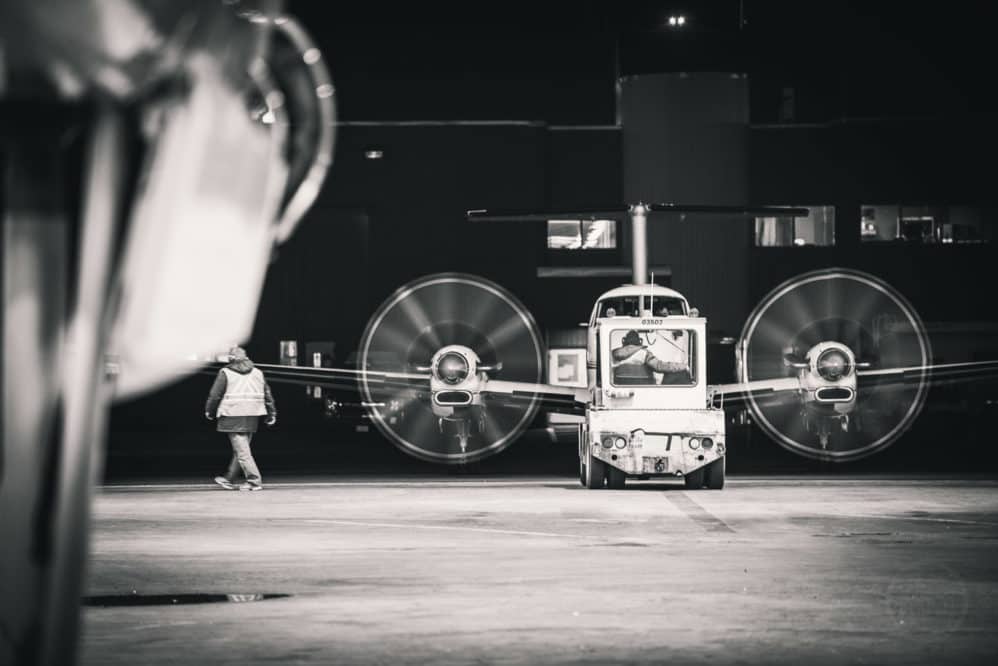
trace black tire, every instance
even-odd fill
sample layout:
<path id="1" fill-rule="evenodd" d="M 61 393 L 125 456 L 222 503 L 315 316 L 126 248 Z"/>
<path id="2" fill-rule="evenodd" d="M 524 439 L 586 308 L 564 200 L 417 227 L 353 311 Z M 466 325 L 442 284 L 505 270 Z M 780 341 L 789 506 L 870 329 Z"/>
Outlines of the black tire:
<path id="1" fill-rule="evenodd" d="M 607 484 L 608 488 L 616 490 L 624 489 L 626 484 L 626 473 L 615 467 L 607 465 Z"/>
<path id="2" fill-rule="evenodd" d="M 586 487 L 590 489 L 603 489 L 606 475 L 606 466 L 604 462 L 594 457 L 590 453 L 586 466 Z"/>
<path id="3" fill-rule="evenodd" d="M 688 473 L 684 476 L 684 484 L 686 489 L 690 490 L 694 490 L 702 488 L 705 482 L 705 468 L 702 467 L 692 472 Z"/>
<path id="4" fill-rule="evenodd" d="M 579 481 L 581 486 L 586 487 L 586 468 L 585 459 L 580 454 L 579 459 Z"/>
<path id="5" fill-rule="evenodd" d="M 705 467 L 706 471 L 706 477 L 705 481 L 707 488 L 714 490 L 720 490 L 724 488 L 725 480 L 725 462 L 726 458 L 723 456 Z"/>

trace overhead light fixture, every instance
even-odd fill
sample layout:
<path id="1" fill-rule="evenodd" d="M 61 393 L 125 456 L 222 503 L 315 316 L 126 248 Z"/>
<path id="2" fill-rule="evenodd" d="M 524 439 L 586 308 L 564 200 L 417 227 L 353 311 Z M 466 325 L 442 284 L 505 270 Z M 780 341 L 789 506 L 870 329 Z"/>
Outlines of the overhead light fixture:
<path id="1" fill-rule="evenodd" d="M 683 27 L 686 23 L 686 17 L 683 15 L 670 15 L 668 18 L 668 25 L 671 27 Z"/>
<path id="2" fill-rule="evenodd" d="M 383 151 L 379 149 L 370 149 L 366 150 L 364 154 L 366 159 L 375 160 L 382 159 L 383 155 Z"/>

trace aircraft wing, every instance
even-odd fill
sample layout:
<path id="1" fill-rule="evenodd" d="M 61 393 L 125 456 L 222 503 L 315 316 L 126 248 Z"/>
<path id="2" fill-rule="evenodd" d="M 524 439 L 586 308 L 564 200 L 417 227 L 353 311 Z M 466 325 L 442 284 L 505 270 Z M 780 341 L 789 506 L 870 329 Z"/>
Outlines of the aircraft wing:
<path id="1" fill-rule="evenodd" d="M 545 222 L 549 220 L 608 219 L 626 220 L 630 214 L 630 206 L 609 206 L 603 208 L 589 209 L 537 211 L 513 210 L 494 210 L 480 209 L 467 211 L 466 216 L 469 221 L 488 222 Z M 655 213 L 711 214 L 754 216 L 787 216 L 800 217 L 809 215 L 809 209 L 800 207 L 762 206 L 736 206 L 696 204 L 654 203 L 648 205 L 648 211 Z"/>
<path id="2" fill-rule="evenodd" d="M 364 371 L 350 369 L 266 364 L 255 364 L 263 372 L 268 383 L 288 383 L 322 387 L 332 391 L 360 393 L 363 379 L 373 395 L 393 395 L 402 392 L 425 392 L 429 389 L 430 374 L 394 372 Z M 205 366 L 200 370 L 201 374 L 214 374 L 225 365 L 221 363 L 213 363 Z"/>
<path id="3" fill-rule="evenodd" d="M 489 380 L 481 390 L 489 404 L 524 407 L 533 403 L 545 411 L 574 414 L 584 414 L 586 405 L 592 397 L 588 389 L 542 384 L 496 380 Z"/>
<path id="4" fill-rule="evenodd" d="M 908 385 L 917 384 L 927 379 L 931 386 L 952 385 L 980 381 L 998 379 L 998 360 L 966 362 L 880 369 L 862 370 L 857 371 L 857 387 L 859 391 L 896 389 Z"/>
<path id="5" fill-rule="evenodd" d="M 927 380 L 931 386 L 952 385 L 977 381 L 998 380 L 998 360 L 864 370 L 857 371 L 857 390 L 859 394 L 871 391 L 893 390 L 908 385 L 917 385 L 920 381 Z M 797 377 L 786 377 L 712 386 L 707 389 L 713 405 L 739 405 L 751 400 L 761 404 L 779 401 L 785 392 L 798 390 L 800 386 Z"/>
<path id="6" fill-rule="evenodd" d="M 804 207 L 774 206 L 740 206 L 697 204 L 653 203 L 649 207 L 652 212 L 666 212 L 690 214 L 720 214 L 725 215 L 803 217 L 809 215 L 809 209 Z"/>
<path id="7" fill-rule="evenodd" d="M 710 403 L 715 406 L 740 405 L 750 400 L 764 404 L 768 402 L 781 400 L 784 393 L 790 391 L 796 391 L 800 389 L 800 381 L 796 376 L 761 380 L 739 383 L 708 386 L 708 394 Z"/>
<path id="8" fill-rule="evenodd" d="M 626 219 L 628 212 L 628 207 L 622 206 L 618 207 L 608 207 L 600 209 L 590 209 L 567 211 L 551 211 L 543 212 L 519 210 L 492 210 L 480 209 L 467 211 L 466 216 L 469 221 L 488 222 L 545 222 L 549 220 L 565 219 L 569 220 L 586 219 Z"/>

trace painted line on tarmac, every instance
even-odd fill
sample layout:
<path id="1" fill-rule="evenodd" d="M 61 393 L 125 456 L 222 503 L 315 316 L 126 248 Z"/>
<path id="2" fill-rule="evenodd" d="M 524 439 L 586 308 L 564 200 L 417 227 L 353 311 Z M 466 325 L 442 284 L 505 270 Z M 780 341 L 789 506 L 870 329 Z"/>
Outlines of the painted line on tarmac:
<path id="1" fill-rule="evenodd" d="M 585 535 L 545 532 L 491 528 L 484 528 L 444 525 L 409 523 L 396 523 L 374 522 L 327 519 L 307 519 L 301 522 L 312 523 L 341 525 L 348 526 L 411 529 L 465 531 L 523 536 L 533 536 L 549 538 L 556 538 L 591 539 L 590 535 Z"/>
<path id="2" fill-rule="evenodd" d="M 707 531 L 711 532 L 734 533 L 734 529 L 696 502 L 684 492 L 666 492 L 665 495 L 673 505 L 689 518 Z"/>

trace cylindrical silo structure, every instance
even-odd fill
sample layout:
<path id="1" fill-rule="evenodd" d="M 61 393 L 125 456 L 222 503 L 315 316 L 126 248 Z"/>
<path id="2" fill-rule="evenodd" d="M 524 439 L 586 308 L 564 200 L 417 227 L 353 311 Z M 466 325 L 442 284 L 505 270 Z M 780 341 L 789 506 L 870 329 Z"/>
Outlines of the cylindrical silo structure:
<path id="1" fill-rule="evenodd" d="M 623 140 L 623 190 L 627 202 L 748 205 L 748 139 L 749 107 L 748 78 L 742 73 L 659 73 L 626 77 L 620 80 L 619 109 Z M 672 272 L 672 284 L 709 318 L 712 332 L 736 335 L 749 311 L 748 292 L 748 252 L 752 241 L 751 222 L 740 216 L 710 214 L 687 215 L 657 214 L 648 217 L 648 265 L 668 265 Z"/>

